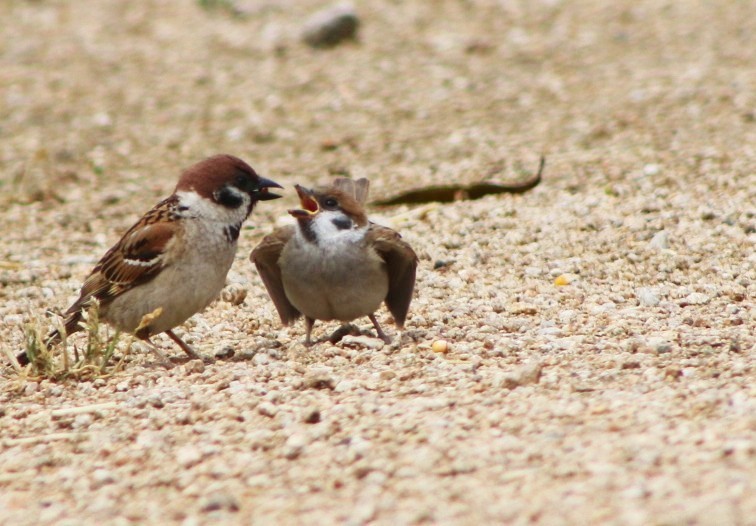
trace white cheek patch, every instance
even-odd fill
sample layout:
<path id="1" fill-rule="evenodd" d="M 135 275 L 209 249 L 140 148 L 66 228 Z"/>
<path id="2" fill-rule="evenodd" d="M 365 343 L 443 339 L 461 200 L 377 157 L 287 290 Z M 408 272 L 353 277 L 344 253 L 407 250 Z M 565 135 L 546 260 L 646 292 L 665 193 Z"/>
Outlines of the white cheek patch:
<path id="1" fill-rule="evenodd" d="M 188 209 L 182 215 L 185 217 L 201 217 L 206 220 L 219 222 L 225 224 L 240 224 L 246 219 L 250 201 L 249 195 L 243 192 L 239 192 L 239 196 L 242 200 L 243 204 L 237 208 L 228 208 L 213 202 L 200 196 L 194 192 L 177 192 L 180 200 L 180 206 Z"/>
<path id="2" fill-rule="evenodd" d="M 365 229 L 356 228 L 352 220 L 341 211 L 322 211 L 313 219 L 312 230 L 315 235 L 318 242 L 326 242 L 330 244 L 353 243 L 364 237 Z M 348 229 L 343 227 L 349 225 Z"/>

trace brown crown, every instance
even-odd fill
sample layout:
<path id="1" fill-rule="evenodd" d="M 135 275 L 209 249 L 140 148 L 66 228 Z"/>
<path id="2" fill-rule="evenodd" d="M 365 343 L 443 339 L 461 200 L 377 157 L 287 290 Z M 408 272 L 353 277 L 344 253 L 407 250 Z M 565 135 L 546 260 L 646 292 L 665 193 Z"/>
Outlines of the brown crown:
<path id="1" fill-rule="evenodd" d="M 213 193 L 225 184 L 233 181 L 240 175 L 244 175 L 256 182 L 259 178 L 257 173 L 244 161 L 234 156 L 226 154 L 221 154 L 210 157 L 191 166 L 182 173 L 176 187 L 175 191 L 194 191 L 206 198 L 212 198 Z"/>
<path id="2" fill-rule="evenodd" d="M 360 226 L 364 226 L 369 222 L 363 206 L 351 195 L 343 191 L 332 186 L 327 187 L 319 187 L 314 190 L 314 195 L 318 202 L 321 209 L 324 209 L 325 200 L 329 197 L 333 197 L 337 199 L 341 210 L 352 218 L 355 223 Z"/>

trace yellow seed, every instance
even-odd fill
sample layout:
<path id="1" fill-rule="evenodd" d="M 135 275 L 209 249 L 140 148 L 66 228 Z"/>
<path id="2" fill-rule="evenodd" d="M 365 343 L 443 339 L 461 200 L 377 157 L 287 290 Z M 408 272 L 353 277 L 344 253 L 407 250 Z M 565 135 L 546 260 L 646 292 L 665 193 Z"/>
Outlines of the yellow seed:
<path id="1" fill-rule="evenodd" d="M 435 340 L 432 345 L 433 352 L 440 353 L 448 353 L 451 347 L 447 341 L 443 340 Z"/>
<path id="2" fill-rule="evenodd" d="M 154 321 L 162 315 L 163 309 L 162 307 L 158 307 L 158 308 L 151 312 L 146 314 L 142 317 L 139 325 L 134 332 L 137 333 L 145 329 Z"/>
<path id="3" fill-rule="evenodd" d="M 554 285 L 559 286 L 564 286 L 569 284 L 570 280 L 566 275 L 562 274 L 555 278 L 554 283 Z"/>

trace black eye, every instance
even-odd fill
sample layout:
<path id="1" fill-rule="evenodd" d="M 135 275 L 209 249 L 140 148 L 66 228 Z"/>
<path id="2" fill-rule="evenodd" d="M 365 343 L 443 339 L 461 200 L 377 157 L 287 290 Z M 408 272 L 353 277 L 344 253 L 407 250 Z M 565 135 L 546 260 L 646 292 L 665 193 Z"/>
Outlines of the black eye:
<path id="1" fill-rule="evenodd" d="M 248 184 L 248 178 L 244 175 L 239 174 L 241 175 L 237 175 L 234 182 L 234 186 L 241 189 L 245 189 Z"/>
<path id="2" fill-rule="evenodd" d="M 254 183 L 250 173 L 249 173 L 244 170 L 236 168 L 235 173 L 232 185 L 243 191 L 248 192 L 254 189 Z"/>
<path id="3" fill-rule="evenodd" d="M 337 208 L 338 204 L 338 200 L 332 197 L 329 197 L 325 199 L 324 204 L 325 208 L 333 209 Z"/>

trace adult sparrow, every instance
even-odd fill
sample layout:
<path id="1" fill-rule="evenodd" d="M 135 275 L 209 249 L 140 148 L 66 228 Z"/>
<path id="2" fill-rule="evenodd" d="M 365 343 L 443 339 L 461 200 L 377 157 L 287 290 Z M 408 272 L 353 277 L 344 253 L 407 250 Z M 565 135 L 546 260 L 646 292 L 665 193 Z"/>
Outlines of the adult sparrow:
<path id="1" fill-rule="evenodd" d="M 257 268 L 284 325 L 289 325 L 303 313 L 306 323 L 306 345 L 312 345 L 311 334 L 315 320 L 337 320 L 348 322 L 362 316 L 368 316 L 380 337 L 387 343 L 391 341 L 382 330 L 374 314 L 382 302 L 386 304 L 398 327 L 402 331 L 413 293 L 418 256 L 395 230 L 369 222 L 364 209 L 370 181 L 337 178 L 331 186 L 311 189 L 295 185 L 302 208 L 288 211 L 296 220 L 294 225 L 280 228 L 264 238 L 252 252 L 250 258 Z"/>
<path id="2" fill-rule="evenodd" d="M 83 313 L 95 299 L 99 301 L 100 318 L 121 331 L 133 333 L 150 344 L 149 337 L 164 332 L 191 358 L 199 357 L 194 350 L 173 333 L 172 329 L 203 309 L 215 299 L 224 285 L 227 273 L 233 262 L 242 223 L 249 215 L 257 202 L 279 198 L 267 189 L 281 186 L 273 181 L 260 177 L 247 163 L 232 155 L 216 155 L 191 166 L 182 173 L 173 194 L 148 211 L 99 261 L 83 284 L 80 296 L 65 313 L 65 330 L 67 335 L 79 331 Z M 62 338 L 57 330 L 50 334 L 46 343 L 52 345 Z M 30 361 L 25 352 L 16 357 L 22 365 Z"/>

